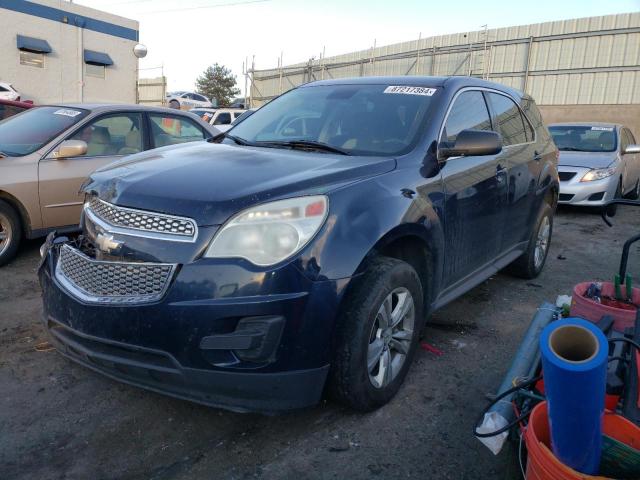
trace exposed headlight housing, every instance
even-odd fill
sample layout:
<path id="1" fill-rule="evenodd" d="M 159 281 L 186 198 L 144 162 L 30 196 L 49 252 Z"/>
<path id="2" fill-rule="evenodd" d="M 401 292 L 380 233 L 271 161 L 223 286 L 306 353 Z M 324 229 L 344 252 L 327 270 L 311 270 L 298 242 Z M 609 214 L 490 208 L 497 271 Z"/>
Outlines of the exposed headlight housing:
<path id="1" fill-rule="evenodd" d="M 308 244 L 324 223 L 328 214 L 328 198 L 323 195 L 299 197 L 267 203 L 247 209 L 234 216 L 218 231 L 204 254 L 205 258 L 243 258 L 258 266 L 271 266 L 289 258 L 297 253 Z"/>
<path id="2" fill-rule="evenodd" d="M 612 168 L 598 169 L 593 169 L 586 173 L 580 181 L 583 182 L 587 182 L 591 181 L 600 180 L 611 176 L 615 174 L 617 168 L 613 167 Z"/>

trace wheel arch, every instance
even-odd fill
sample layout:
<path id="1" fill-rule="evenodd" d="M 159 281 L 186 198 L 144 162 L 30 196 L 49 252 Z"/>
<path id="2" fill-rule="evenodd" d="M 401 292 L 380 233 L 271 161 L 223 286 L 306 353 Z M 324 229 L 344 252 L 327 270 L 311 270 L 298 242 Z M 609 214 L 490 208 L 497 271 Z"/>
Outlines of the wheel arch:
<path id="1" fill-rule="evenodd" d="M 23 233 L 25 237 L 29 238 L 31 230 L 31 224 L 29 215 L 27 210 L 21 202 L 14 196 L 4 190 L 0 190 L 0 200 L 2 200 L 9 204 L 18 214 L 21 224 L 21 228 Z"/>
<path id="2" fill-rule="evenodd" d="M 385 256 L 404 261 L 412 266 L 416 271 L 423 285 L 425 311 L 428 310 L 439 290 L 442 271 L 441 252 L 440 242 L 436 239 L 436 235 L 423 224 L 414 223 L 399 225 L 383 235 L 367 253 L 356 270 L 356 275 L 365 271 L 371 258 L 378 256 Z"/>

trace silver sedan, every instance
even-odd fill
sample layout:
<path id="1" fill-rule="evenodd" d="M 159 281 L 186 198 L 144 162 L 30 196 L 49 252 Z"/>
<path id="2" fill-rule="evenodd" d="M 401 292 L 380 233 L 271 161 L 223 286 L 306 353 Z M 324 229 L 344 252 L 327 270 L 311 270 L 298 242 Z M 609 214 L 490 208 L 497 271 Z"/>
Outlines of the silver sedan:
<path id="1" fill-rule="evenodd" d="M 549 129 L 560 152 L 558 167 L 560 182 L 560 190 L 559 203 L 598 207 L 612 199 L 624 197 L 638 198 L 640 191 L 640 148 L 630 130 L 622 124 L 595 123 L 562 123 L 549 125 Z"/>

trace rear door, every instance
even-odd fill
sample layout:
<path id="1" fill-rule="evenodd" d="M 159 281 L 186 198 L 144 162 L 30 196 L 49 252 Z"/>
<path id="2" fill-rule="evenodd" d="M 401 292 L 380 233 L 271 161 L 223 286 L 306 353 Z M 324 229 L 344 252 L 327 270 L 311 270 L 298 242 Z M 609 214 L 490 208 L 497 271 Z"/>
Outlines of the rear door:
<path id="1" fill-rule="evenodd" d="M 505 220 L 508 227 L 504 229 L 502 248 L 505 252 L 528 239 L 531 227 L 535 222 L 539 206 L 536 201 L 537 180 L 542 168 L 542 153 L 536 150 L 535 136 L 534 129 L 515 101 L 508 95 L 492 91 L 485 92 L 491 109 L 494 130 L 502 135 L 503 149 L 497 158 L 499 165 L 507 170 L 507 203 L 505 213 Z"/>
<path id="2" fill-rule="evenodd" d="M 121 157 L 142 151 L 144 147 L 144 124 L 141 112 L 120 112 L 102 115 L 87 122 L 81 127 L 68 135 L 65 139 L 84 140 L 88 147 L 86 155 L 79 157 L 58 159 L 53 156 L 56 148 L 39 162 L 39 194 L 44 228 L 74 225 L 79 223 L 80 214 L 84 198 L 80 188 L 85 179 L 95 170 Z"/>
<path id="3" fill-rule="evenodd" d="M 444 267 L 445 284 L 451 286 L 491 263 L 500 254 L 504 223 L 506 192 L 506 172 L 501 169 L 496 155 L 451 157 L 444 164 L 441 172 L 445 191 L 445 219 L 446 259 Z M 482 90 L 465 90 L 455 97 L 447 115 L 439 141 L 440 145 L 453 146 L 458 134 L 464 129 L 488 130 L 492 129 L 489 111 Z"/>

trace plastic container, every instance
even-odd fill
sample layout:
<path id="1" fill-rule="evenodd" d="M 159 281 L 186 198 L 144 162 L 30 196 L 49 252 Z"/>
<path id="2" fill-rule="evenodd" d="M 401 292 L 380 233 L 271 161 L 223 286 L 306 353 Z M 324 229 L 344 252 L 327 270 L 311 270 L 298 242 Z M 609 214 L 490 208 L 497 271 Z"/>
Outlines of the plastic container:
<path id="1" fill-rule="evenodd" d="M 586 475 L 579 473 L 563 464 L 554 456 L 550 449 L 550 433 L 547 412 L 547 402 L 542 402 L 535 407 L 529 418 L 529 423 L 525 433 L 525 440 L 528 452 L 528 457 L 526 475 L 526 480 L 603 480 L 608 477 Z M 640 446 L 640 429 L 631 422 L 620 416 L 607 411 L 603 418 L 603 431 L 606 435 L 633 447 L 639 450 Z"/>
<path id="2" fill-rule="evenodd" d="M 635 326 L 636 310 L 628 310 L 607 306 L 596 302 L 584 296 L 588 288 L 592 282 L 578 283 L 574 288 L 570 312 L 570 316 L 583 318 L 592 322 L 598 322 L 604 315 L 610 315 L 614 320 L 613 328 L 622 333 L 626 328 Z M 615 298 L 615 288 L 613 283 L 609 282 L 602 282 L 602 295 Z M 640 289 L 633 287 L 632 300 L 634 304 L 640 305 Z M 627 293 L 624 284 L 621 288 L 623 294 Z"/>

